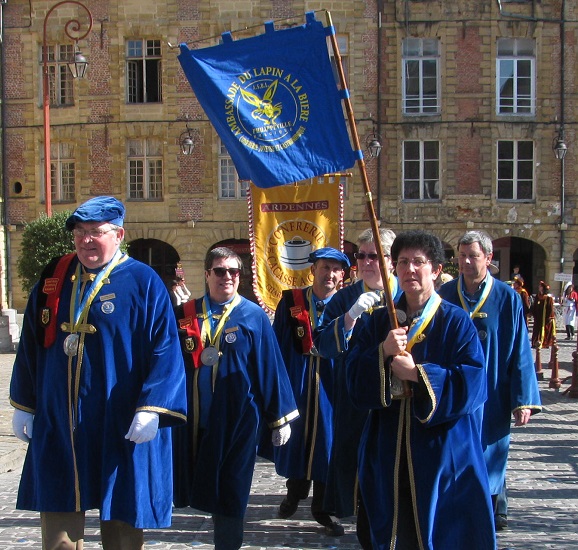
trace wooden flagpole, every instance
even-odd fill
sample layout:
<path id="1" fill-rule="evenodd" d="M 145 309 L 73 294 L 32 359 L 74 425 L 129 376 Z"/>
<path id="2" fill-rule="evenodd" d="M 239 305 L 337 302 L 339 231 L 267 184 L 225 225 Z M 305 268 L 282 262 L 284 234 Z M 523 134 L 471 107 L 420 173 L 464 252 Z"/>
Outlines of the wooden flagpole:
<path id="1" fill-rule="evenodd" d="M 392 328 L 398 328 L 399 326 L 392 294 L 391 288 L 389 284 L 389 274 L 386 269 L 383 249 L 379 233 L 379 229 L 376 216 L 364 158 L 362 156 L 357 162 L 361 175 L 364 188 L 371 227 L 378 257 L 378 262 L 384 288 L 386 302 L 390 323 Z M 361 147 L 357 130 L 350 97 L 348 95 L 344 99 L 348 119 L 354 146 L 356 151 L 361 151 Z M 343 69 L 335 32 L 331 32 L 330 38 L 341 86 L 343 90 L 348 90 L 346 79 Z M 407 381 L 403 381 L 404 396 L 412 395 Z M 331 15 L 329 11 L 326 12 L 328 26 L 333 27 Z"/>

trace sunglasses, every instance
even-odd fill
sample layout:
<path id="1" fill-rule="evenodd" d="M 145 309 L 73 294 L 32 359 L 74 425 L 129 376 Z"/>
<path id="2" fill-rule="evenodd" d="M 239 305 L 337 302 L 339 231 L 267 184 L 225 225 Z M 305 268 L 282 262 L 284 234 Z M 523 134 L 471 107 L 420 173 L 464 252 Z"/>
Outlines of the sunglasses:
<path id="1" fill-rule="evenodd" d="M 354 257 L 359 260 L 363 260 L 367 258 L 371 261 L 373 261 L 377 260 L 379 254 L 375 253 L 366 253 L 360 252 L 358 253 L 354 253 Z M 384 255 L 386 258 L 391 256 L 387 255 Z"/>
<path id="2" fill-rule="evenodd" d="M 220 278 L 224 278 L 227 273 L 232 277 L 230 278 L 235 278 L 239 276 L 241 269 L 239 268 L 230 268 L 216 267 L 214 268 L 210 268 L 208 271 L 212 270 L 215 275 Z"/>

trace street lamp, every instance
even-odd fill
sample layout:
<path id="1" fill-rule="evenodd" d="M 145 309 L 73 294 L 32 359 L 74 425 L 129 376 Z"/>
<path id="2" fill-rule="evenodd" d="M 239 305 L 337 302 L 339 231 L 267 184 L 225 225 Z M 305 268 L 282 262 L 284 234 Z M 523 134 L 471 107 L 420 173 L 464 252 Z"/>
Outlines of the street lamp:
<path id="1" fill-rule="evenodd" d="M 378 158 L 381 152 L 382 148 L 381 140 L 382 140 L 381 136 L 375 133 L 371 133 L 373 134 L 367 136 L 366 141 L 366 147 L 370 158 Z"/>
<path id="2" fill-rule="evenodd" d="M 47 26 L 48 20 L 53 11 L 63 5 L 68 4 L 76 5 L 85 10 L 88 18 L 88 30 L 83 34 L 78 34 L 82 28 L 82 25 L 78 19 L 71 19 L 67 21 L 64 27 L 65 34 L 75 42 L 75 57 L 73 62 L 68 64 L 70 70 L 73 78 L 83 78 L 86 72 L 88 63 L 83 55 L 76 47 L 78 41 L 86 37 L 91 31 L 93 22 L 90 10 L 83 4 L 77 1 L 71 0 L 64 0 L 54 5 L 47 13 L 44 20 L 43 33 L 42 59 L 43 67 L 43 114 L 44 136 L 44 166 L 45 188 L 45 199 L 46 213 L 49 218 L 52 214 L 51 156 L 50 151 L 50 101 L 49 78 L 48 62 L 49 54 L 47 42 Z"/>
<path id="3" fill-rule="evenodd" d="M 193 152 L 195 146 L 192 131 L 189 127 L 187 122 L 186 127 L 186 131 L 182 132 L 179 138 L 179 142 L 181 147 L 182 154 L 187 155 L 191 155 Z"/>
<path id="4" fill-rule="evenodd" d="M 563 137 L 559 136 L 554 146 L 554 151 L 555 157 L 559 160 L 564 160 L 565 157 L 568 149 Z"/>

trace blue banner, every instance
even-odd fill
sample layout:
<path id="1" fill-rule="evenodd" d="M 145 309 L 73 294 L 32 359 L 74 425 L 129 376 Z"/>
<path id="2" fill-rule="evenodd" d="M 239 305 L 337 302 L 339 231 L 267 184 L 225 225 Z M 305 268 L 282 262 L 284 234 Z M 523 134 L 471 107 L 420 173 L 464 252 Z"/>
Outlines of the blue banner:
<path id="1" fill-rule="evenodd" d="M 258 187 L 267 188 L 349 169 L 355 164 L 355 157 L 347 132 L 340 96 L 329 59 L 326 37 L 329 31 L 312 14 L 308 12 L 306 25 L 275 31 L 272 23 L 266 23 L 264 34 L 234 42 L 229 33 L 223 34 L 224 44 L 191 51 L 185 44 L 181 44 L 178 58 L 196 96 L 231 156 L 241 180 L 250 180 Z"/>

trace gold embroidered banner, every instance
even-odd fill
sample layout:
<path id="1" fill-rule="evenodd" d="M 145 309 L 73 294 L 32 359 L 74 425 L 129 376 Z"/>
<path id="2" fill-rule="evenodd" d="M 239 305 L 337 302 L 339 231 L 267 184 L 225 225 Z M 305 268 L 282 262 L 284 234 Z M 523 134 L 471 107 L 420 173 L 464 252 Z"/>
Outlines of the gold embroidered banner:
<path id="1" fill-rule="evenodd" d="M 328 246 L 341 250 L 343 245 L 343 187 L 340 182 L 341 174 L 321 177 L 317 183 L 279 186 L 266 189 L 250 184 L 249 195 L 249 213 L 250 237 L 253 266 L 253 288 L 261 307 L 272 313 L 281 297 L 282 291 L 291 288 L 299 288 L 313 284 L 308 257 L 313 250 Z"/>

